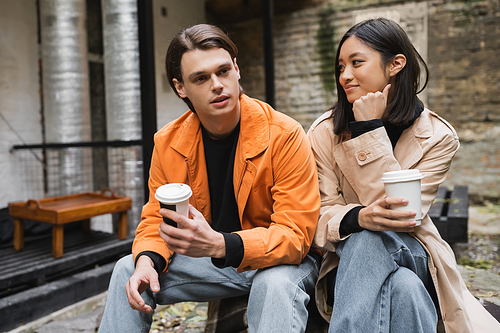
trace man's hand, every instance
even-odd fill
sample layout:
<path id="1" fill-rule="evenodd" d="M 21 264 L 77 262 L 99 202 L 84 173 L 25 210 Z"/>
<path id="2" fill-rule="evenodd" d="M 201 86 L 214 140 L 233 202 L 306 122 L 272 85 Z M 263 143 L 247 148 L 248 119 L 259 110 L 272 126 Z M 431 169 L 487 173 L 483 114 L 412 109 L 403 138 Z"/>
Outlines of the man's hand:
<path id="1" fill-rule="evenodd" d="M 374 231 L 413 232 L 416 222 L 412 219 L 416 216 L 416 212 L 410 211 L 402 211 L 390 209 L 390 205 L 408 205 L 408 200 L 399 198 L 384 198 L 376 201 L 370 205 L 361 209 L 358 215 L 358 220 L 359 224 L 362 228 Z M 401 221 L 397 219 L 408 219 L 408 221 Z"/>
<path id="2" fill-rule="evenodd" d="M 384 115 L 386 109 L 389 91 L 391 86 L 389 83 L 383 90 L 382 92 L 368 93 L 367 95 L 363 96 L 356 100 L 353 104 L 353 113 L 356 121 L 366 121 L 376 119 L 382 119 Z"/>
<path id="3" fill-rule="evenodd" d="M 167 244 L 170 249 L 180 254 L 192 257 L 204 257 L 223 258 L 226 256 L 225 249 L 225 242 L 222 234 L 213 230 L 200 212 L 190 205 L 189 212 L 193 219 L 190 219 L 174 211 L 166 209 L 160 209 L 160 214 L 172 220 L 177 223 L 178 227 L 173 227 L 163 222 L 160 223 L 159 233 L 161 237 Z"/>
<path id="4" fill-rule="evenodd" d="M 154 268 L 154 262 L 147 256 L 142 254 L 137 261 L 135 272 L 129 280 L 126 286 L 126 291 L 129 303 L 133 309 L 143 313 L 152 313 L 153 309 L 145 303 L 141 295 L 149 286 L 153 292 L 158 292 L 160 289 L 158 278 L 158 274 Z"/>

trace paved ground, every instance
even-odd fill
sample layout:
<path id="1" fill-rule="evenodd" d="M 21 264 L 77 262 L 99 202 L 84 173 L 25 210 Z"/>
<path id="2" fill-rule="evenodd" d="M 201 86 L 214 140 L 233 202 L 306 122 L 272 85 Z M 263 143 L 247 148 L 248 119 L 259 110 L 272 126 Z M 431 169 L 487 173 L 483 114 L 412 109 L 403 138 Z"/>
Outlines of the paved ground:
<path id="1" fill-rule="evenodd" d="M 500 205 L 495 205 L 487 203 L 483 206 L 473 206 L 469 207 L 469 224 L 468 222 L 469 229 L 469 233 L 474 234 L 500 235 Z"/>
<path id="2" fill-rule="evenodd" d="M 452 246 L 455 251 L 461 274 L 466 284 L 473 294 L 477 297 L 500 306 L 500 206 L 488 205 L 469 208 L 469 242 L 465 244 L 456 244 Z M 29 333 L 33 332 L 42 333 L 70 333 L 74 332 L 87 333 L 94 333 L 99 323 L 106 297 L 106 293 L 99 295 L 71 306 L 14 330 L 9 333 Z M 150 333 L 168 332 L 199 333 L 204 332 L 207 310 L 207 303 L 199 303 L 189 302 L 166 307 L 159 308 L 154 318 L 154 323 Z"/>
<path id="3" fill-rule="evenodd" d="M 469 242 L 466 244 L 456 244 L 452 245 L 463 278 L 470 291 L 477 297 L 488 301 L 500 306 L 500 205 L 487 204 L 483 206 L 474 206 L 469 208 Z"/>

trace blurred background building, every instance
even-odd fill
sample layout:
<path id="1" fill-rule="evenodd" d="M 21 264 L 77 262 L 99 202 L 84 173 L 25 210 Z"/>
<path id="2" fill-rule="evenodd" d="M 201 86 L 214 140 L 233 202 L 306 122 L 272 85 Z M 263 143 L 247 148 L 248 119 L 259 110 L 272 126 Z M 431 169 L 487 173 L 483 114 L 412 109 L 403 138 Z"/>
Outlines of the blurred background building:
<path id="1" fill-rule="evenodd" d="M 0 267 L 0 318 L 0 330 L 13 328 L 105 291 L 115 260 L 129 252 L 142 207 L 148 196 L 147 182 L 154 133 L 188 109 L 171 89 L 164 70 L 164 58 L 169 42 L 178 30 L 199 23 L 212 23 L 224 29 L 239 48 L 238 63 L 242 78 L 240 82 L 248 95 L 265 101 L 299 121 L 306 131 L 313 121 L 330 107 L 335 99 L 334 61 L 338 42 L 349 27 L 365 18 L 382 16 L 395 20 L 404 28 L 429 66 L 430 76 L 427 88 L 420 96 L 425 105 L 453 124 L 461 139 L 461 148 L 454 160 L 445 186 L 468 185 L 470 198 L 477 202 L 500 203 L 500 0 L 356 0 L 34 0 L 0 0 L 0 250 L 4 259 Z M 67 233 L 63 259 L 52 259 L 50 246 L 51 224 L 28 222 L 23 228 L 30 239 L 23 252 L 13 250 L 13 222 L 8 213 L 8 203 L 99 190 L 110 187 L 116 195 L 132 197 L 133 206 L 128 219 L 128 239 L 116 240 L 116 216 L 102 215 L 91 219 L 92 233 L 83 234 L 75 222 Z"/>
<path id="2" fill-rule="evenodd" d="M 500 195 L 500 0 L 448 0 L 411 1 L 379 0 L 342 1 L 338 0 L 186 0 L 180 1 L 152 0 L 152 15 L 140 16 L 137 0 L 0 0 L 0 208 L 6 208 L 9 202 L 111 188 L 118 194 L 132 197 L 134 206 L 129 221 L 129 232 L 133 232 L 140 219 L 140 211 L 146 199 L 144 186 L 150 157 L 144 149 L 146 125 L 153 125 L 157 130 L 186 111 L 186 105 L 171 91 L 164 69 L 164 56 L 170 40 L 180 28 L 206 22 L 218 25 L 227 32 L 239 48 L 238 63 L 242 73 L 241 84 L 248 95 L 270 102 L 277 109 L 295 118 L 307 129 L 316 118 L 332 105 L 335 95 L 334 60 L 338 41 L 350 26 L 371 16 L 384 16 L 395 20 L 405 29 L 430 67 L 429 87 L 420 95 L 426 106 L 441 115 L 455 126 L 463 144 L 453 163 L 446 185 L 468 185 L 471 197 L 478 201 L 486 199 L 497 202 Z M 145 17 L 152 28 L 149 38 L 155 63 L 140 60 L 143 38 L 139 32 L 141 17 Z M 111 217 L 93 218 L 92 228 L 112 232 Z M 144 91 L 141 81 L 147 75 L 152 75 L 154 91 Z M 149 110 L 144 109 L 151 98 Z"/>

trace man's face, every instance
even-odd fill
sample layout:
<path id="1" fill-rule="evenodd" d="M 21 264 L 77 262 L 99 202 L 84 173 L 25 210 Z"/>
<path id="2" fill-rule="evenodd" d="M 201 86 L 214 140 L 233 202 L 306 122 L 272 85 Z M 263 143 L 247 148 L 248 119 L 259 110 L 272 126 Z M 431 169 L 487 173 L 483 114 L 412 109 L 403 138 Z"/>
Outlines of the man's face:
<path id="1" fill-rule="evenodd" d="M 182 76 L 183 82 L 173 79 L 174 84 L 178 93 L 181 98 L 187 97 L 193 105 L 200 120 L 205 128 L 215 137 L 227 134 L 232 130 L 239 120 L 240 115 L 239 92 L 239 69 L 236 63 L 236 59 L 232 59 L 229 53 L 220 47 L 208 50 L 199 50 L 189 51 L 183 54 L 181 61 Z"/>

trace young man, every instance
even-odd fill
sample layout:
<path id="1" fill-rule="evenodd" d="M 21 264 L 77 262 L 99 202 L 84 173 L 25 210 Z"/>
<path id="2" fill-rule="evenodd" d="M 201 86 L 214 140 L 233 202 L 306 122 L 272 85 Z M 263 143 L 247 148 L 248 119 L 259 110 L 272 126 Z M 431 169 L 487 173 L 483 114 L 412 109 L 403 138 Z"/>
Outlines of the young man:
<path id="1" fill-rule="evenodd" d="M 149 332 L 154 307 L 158 304 L 169 304 L 185 301 L 207 301 L 249 294 L 247 313 L 250 332 L 304 332 L 308 315 L 306 307 L 318 275 L 318 255 L 308 254 L 319 214 L 320 201 L 315 162 L 306 136 L 301 126 L 290 118 L 272 109 L 269 105 L 244 95 L 239 84 L 240 73 L 236 61 L 237 47 L 218 27 L 202 24 L 183 30 L 171 41 L 166 58 L 167 75 L 174 91 L 191 108 L 184 115 L 167 125 L 156 134 L 149 181 L 150 194 L 148 203 L 144 206 L 133 247 L 133 254 L 120 260 L 113 271 L 100 332 Z M 168 183 L 184 183 L 191 186 L 193 194 L 190 200 L 190 218 L 160 207 L 154 196 L 157 188 Z M 162 222 L 162 215 L 177 222 L 177 228 Z"/>

